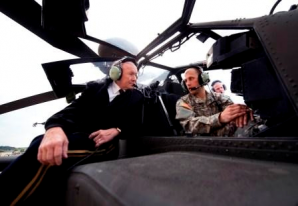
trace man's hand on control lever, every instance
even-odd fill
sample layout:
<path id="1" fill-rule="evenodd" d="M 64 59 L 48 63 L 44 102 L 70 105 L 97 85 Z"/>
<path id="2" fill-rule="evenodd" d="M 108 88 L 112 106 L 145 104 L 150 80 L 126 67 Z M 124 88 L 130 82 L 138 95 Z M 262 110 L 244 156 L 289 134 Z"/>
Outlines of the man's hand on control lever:
<path id="1" fill-rule="evenodd" d="M 222 111 L 219 117 L 219 121 L 222 123 L 228 123 L 232 121 L 235 121 L 237 127 L 242 127 L 248 124 L 248 115 L 250 116 L 250 120 L 253 120 L 253 113 L 251 109 L 245 105 L 237 104 L 231 104 L 233 105 L 229 105 L 223 112 Z"/>

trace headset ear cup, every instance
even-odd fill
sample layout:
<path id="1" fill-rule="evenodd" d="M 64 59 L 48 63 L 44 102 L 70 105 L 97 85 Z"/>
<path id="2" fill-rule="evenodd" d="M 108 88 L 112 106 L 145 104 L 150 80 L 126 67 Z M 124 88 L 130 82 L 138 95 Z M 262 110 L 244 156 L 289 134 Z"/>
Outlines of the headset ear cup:
<path id="1" fill-rule="evenodd" d="M 113 80 L 115 81 L 120 79 L 122 74 L 122 72 L 120 68 L 116 66 L 112 66 L 109 72 L 109 77 Z"/>
<path id="2" fill-rule="evenodd" d="M 202 73 L 200 73 L 198 77 L 198 81 L 200 82 L 198 82 L 201 87 L 203 84 Z"/>
<path id="3" fill-rule="evenodd" d="M 182 80 L 181 85 L 183 89 L 186 93 L 188 93 L 188 89 L 187 88 L 184 80 Z"/>

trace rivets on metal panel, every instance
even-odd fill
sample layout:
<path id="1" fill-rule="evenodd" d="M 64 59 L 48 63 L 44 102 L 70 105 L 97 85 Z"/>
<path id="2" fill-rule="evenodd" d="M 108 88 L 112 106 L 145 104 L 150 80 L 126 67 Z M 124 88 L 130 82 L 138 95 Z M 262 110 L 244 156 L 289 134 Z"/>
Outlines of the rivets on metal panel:
<path id="1" fill-rule="evenodd" d="M 80 190 L 80 185 L 78 184 L 75 185 L 75 190 L 76 194 L 79 194 Z"/>
<path id="2" fill-rule="evenodd" d="M 271 45 L 270 50 L 273 50 L 273 47 Z"/>
<path id="3" fill-rule="evenodd" d="M 214 145 L 214 141 L 210 140 L 210 144 L 213 145 Z"/>

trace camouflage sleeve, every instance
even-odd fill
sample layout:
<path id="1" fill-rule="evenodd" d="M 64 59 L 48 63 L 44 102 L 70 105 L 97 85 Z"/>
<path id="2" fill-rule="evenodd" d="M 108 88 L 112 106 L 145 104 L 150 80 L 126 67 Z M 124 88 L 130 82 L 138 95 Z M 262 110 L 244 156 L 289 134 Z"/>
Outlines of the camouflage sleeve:
<path id="1" fill-rule="evenodd" d="M 230 122 L 230 123 L 223 125 L 225 126 L 221 128 L 216 131 L 216 136 L 227 136 L 231 137 L 235 135 L 234 134 L 237 128 L 234 122 Z M 218 97 L 218 101 L 220 101 L 222 106 L 222 108 L 223 110 L 227 108 L 228 106 L 233 104 L 233 102 L 229 96 L 220 94 Z"/>
<path id="2" fill-rule="evenodd" d="M 176 106 L 176 119 L 180 121 L 180 123 L 185 131 L 185 132 L 189 133 L 196 134 L 210 133 L 211 130 L 222 126 L 220 122 L 219 121 L 219 113 L 209 116 L 200 116 L 196 117 L 194 112 L 190 105 L 189 105 L 182 100 L 181 99 L 177 101 Z"/>
<path id="3" fill-rule="evenodd" d="M 219 100 L 222 106 L 223 111 L 227 106 L 228 106 L 232 104 L 233 104 L 233 102 L 229 96 L 225 95 L 222 95 L 222 94 L 218 96 L 218 102 Z"/>

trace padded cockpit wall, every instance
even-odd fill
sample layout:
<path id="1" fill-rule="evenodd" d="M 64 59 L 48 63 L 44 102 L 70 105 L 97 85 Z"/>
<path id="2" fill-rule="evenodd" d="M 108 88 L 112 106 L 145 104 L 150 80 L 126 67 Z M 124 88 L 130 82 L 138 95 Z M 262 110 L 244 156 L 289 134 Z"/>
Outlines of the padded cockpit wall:
<path id="1" fill-rule="evenodd" d="M 263 205 L 293 205 L 297 204 L 298 176 L 297 178 L 298 168 L 294 165 L 242 160 L 235 158 L 226 158 L 215 156 L 209 156 L 199 153 L 170 152 L 161 154 L 91 164 L 80 166 L 74 169 L 69 177 L 66 199 L 66 205 L 76 206 L 77 205 L 100 205 L 159 206 L 170 205 L 174 206 L 211 205 Z"/>
<path id="2" fill-rule="evenodd" d="M 263 17 L 256 21 L 254 25 L 254 29 L 259 38 L 262 45 L 277 73 L 278 73 L 278 77 L 282 80 L 284 86 L 288 92 L 288 94 L 296 111 L 296 114 L 298 114 L 298 63 L 297 59 L 298 49 L 298 9 L 292 11 L 286 12 L 279 12 L 273 15 Z"/>

